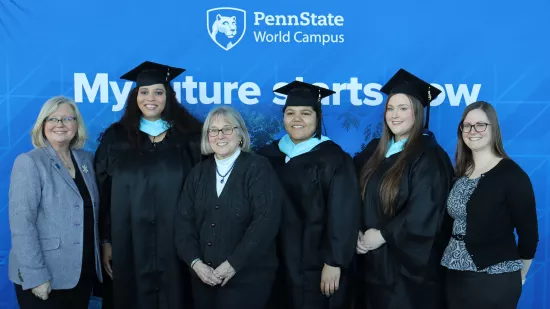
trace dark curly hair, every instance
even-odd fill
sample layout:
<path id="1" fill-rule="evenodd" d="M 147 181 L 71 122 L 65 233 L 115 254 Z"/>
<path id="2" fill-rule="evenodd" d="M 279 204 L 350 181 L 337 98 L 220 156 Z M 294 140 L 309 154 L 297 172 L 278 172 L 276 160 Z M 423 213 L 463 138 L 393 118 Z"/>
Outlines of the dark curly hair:
<path id="1" fill-rule="evenodd" d="M 166 90 L 166 102 L 165 107 L 161 115 L 162 119 L 168 122 L 174 129 L 183 134 L 201 134 L 202 122 L 192 115 L 177 99 L 176 94 L 170 83 L 163 83 Z M 120 126 L 127 132 L 130 143 L 136 148 L 140 148 L 140 122 L 142 115 L 137 103 L 137 98 L 140 87 L 136 87 L 130 91 L 127 99 L 124 113 L 120 120 L 114 123 L 104 132 L 99 136 L 98 141 L 100 142 L 105 132 L 109 130 L 111 127 Z"/>

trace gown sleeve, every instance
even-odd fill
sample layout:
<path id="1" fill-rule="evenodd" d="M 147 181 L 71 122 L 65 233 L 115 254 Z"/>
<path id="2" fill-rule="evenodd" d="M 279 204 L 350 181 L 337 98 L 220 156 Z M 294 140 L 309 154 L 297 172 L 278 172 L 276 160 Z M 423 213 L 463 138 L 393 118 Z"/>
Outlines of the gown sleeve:
<path id="1" fill-rule="evenodd" d="M 94 166 L 100 199 L 99 218 L 99 234 L 101 242 L 111 242 L 111 184 L 112 156 L 111 149 L 114 142 L 115 144 L 113 128 L 107 130 L 102 138 L 94 156 Z"/>
<path id="2" fill-rule="evenodd" d="M 425 151 L 411 168 L 409 174 L 404 174 L 403 177 L 408 177 L 410 192 L 405 207 L 391 219 L 388 224 L 381 229 L 382 236 L 385 240 L 389 250 L 393 251 L 403 266 L 402 270 L 404 275 L 414 280 L 422 280 L 426 273 L 433 247 L 437 245 L 436 238 L 440 233 L 446 211 L 446 200 L 452 181 L 452 176 L 449 172 L 449 168 L 441 154 L 434 151 Z"/>
<path id="3" fill-rule="evenodd" d="M 263 254 L 267 248 L 274 243 L 280 227 L 283 199 L 283 190 L 275 173 L 269 162 L 266 158 L 260 157 L 261 159 L 256 166 L 253 165 L 249 168 L 250 172 L 247 180 L 249 196 L 250 201 L 253 208 L 253 217 L 241 240 L 227 260 L 237 273 L 246 266 L 247 262 L 255 257 Z"/>
<path id="4" fill-rule="evenodd" d="M 374 154 L 379 143 L 380 139 L 376 138 L 370 141 L 364 149 L 353 158 L 354 163 L 358 177 L 360 177 L 363 168 L 370 158 Z"/>
<path id="5" fill-rule="evenodd" d="M 330 178 L 329 191 L 327 197 L 328 218 L 327 219 L 327 231 L 326 238 L 324 242 L 323 255 L 325 263 L 330 266 L 343 268 L 347 268 L 350 264 L 355 251 L 357 236 L 359 229 L 360 208 L 361 204 L 359 186 L 353 161 L 349 155 L 344 154 L 339 163 L 335 166 L 334 171 Z"/>
<path id="6" fill-rule="evenodd" d="M 178 204 L 178 209 L 175 221 L 175 244 L 178 257 L 190 266 L 194 259 L 202 258 L 199 242 L 199 231 L 196 224 L 195 201 L 196 184 L 199 177 L 198 175 L 202 166 L 201 164 L 192 169 L 185 182 Z"/>

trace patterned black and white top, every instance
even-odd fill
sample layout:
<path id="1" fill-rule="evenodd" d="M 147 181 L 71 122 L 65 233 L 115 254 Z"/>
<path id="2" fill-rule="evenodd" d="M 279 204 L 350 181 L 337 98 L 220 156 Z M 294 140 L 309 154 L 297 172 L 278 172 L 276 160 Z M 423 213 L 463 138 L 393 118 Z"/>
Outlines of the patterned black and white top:
<path id="1" fill-rule="evenodd" d="M 441 264 L 449 269 L 465 271 L 471 271 L 486 272 L 489 274 L 496 274 L 516 271 L 523 268 L 523 264 L 521 260 L 509 261 L 505 261 L 481 270 L 478 270 L 466 248 L 464 241 L 451 238 L 449 243 L 444 253 Z M 450 216 L 454 219 L 453 228 L 453 235 L 466 235 L 466 217 L 467 203 L 471 195 L 476 188 L 480 178 L 470 179 L 465 176 L 457 180 L 451 191 L 447 200 L 447 210 Z"/>

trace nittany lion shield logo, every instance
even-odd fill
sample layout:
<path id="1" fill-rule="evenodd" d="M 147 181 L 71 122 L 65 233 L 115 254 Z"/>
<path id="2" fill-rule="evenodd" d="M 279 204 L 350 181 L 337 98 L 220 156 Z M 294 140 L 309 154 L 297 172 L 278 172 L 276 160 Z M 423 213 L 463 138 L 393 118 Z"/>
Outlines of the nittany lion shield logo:
<path id="1" fill-rule="evenodd" d="M 224 7 L 208 9 L 206 18 L 207 22 L 207 30 L 212 40 L 223 49 L 227 51 L 236 46 L 240 42 L 244 35 L 246 30 L 246 11 L 236 8 Z"/>

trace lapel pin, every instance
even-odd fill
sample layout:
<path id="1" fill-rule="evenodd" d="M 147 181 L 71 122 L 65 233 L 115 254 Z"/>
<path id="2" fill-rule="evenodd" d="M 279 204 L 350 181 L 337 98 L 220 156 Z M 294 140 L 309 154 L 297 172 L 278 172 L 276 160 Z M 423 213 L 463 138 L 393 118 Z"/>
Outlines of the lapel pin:
<path id="1" fill-rule="evenodd" d="M 83 165 L 82 167 L 82 171 L 87 174 L 88 173 L 88 169 L 86 165 Z"/>

